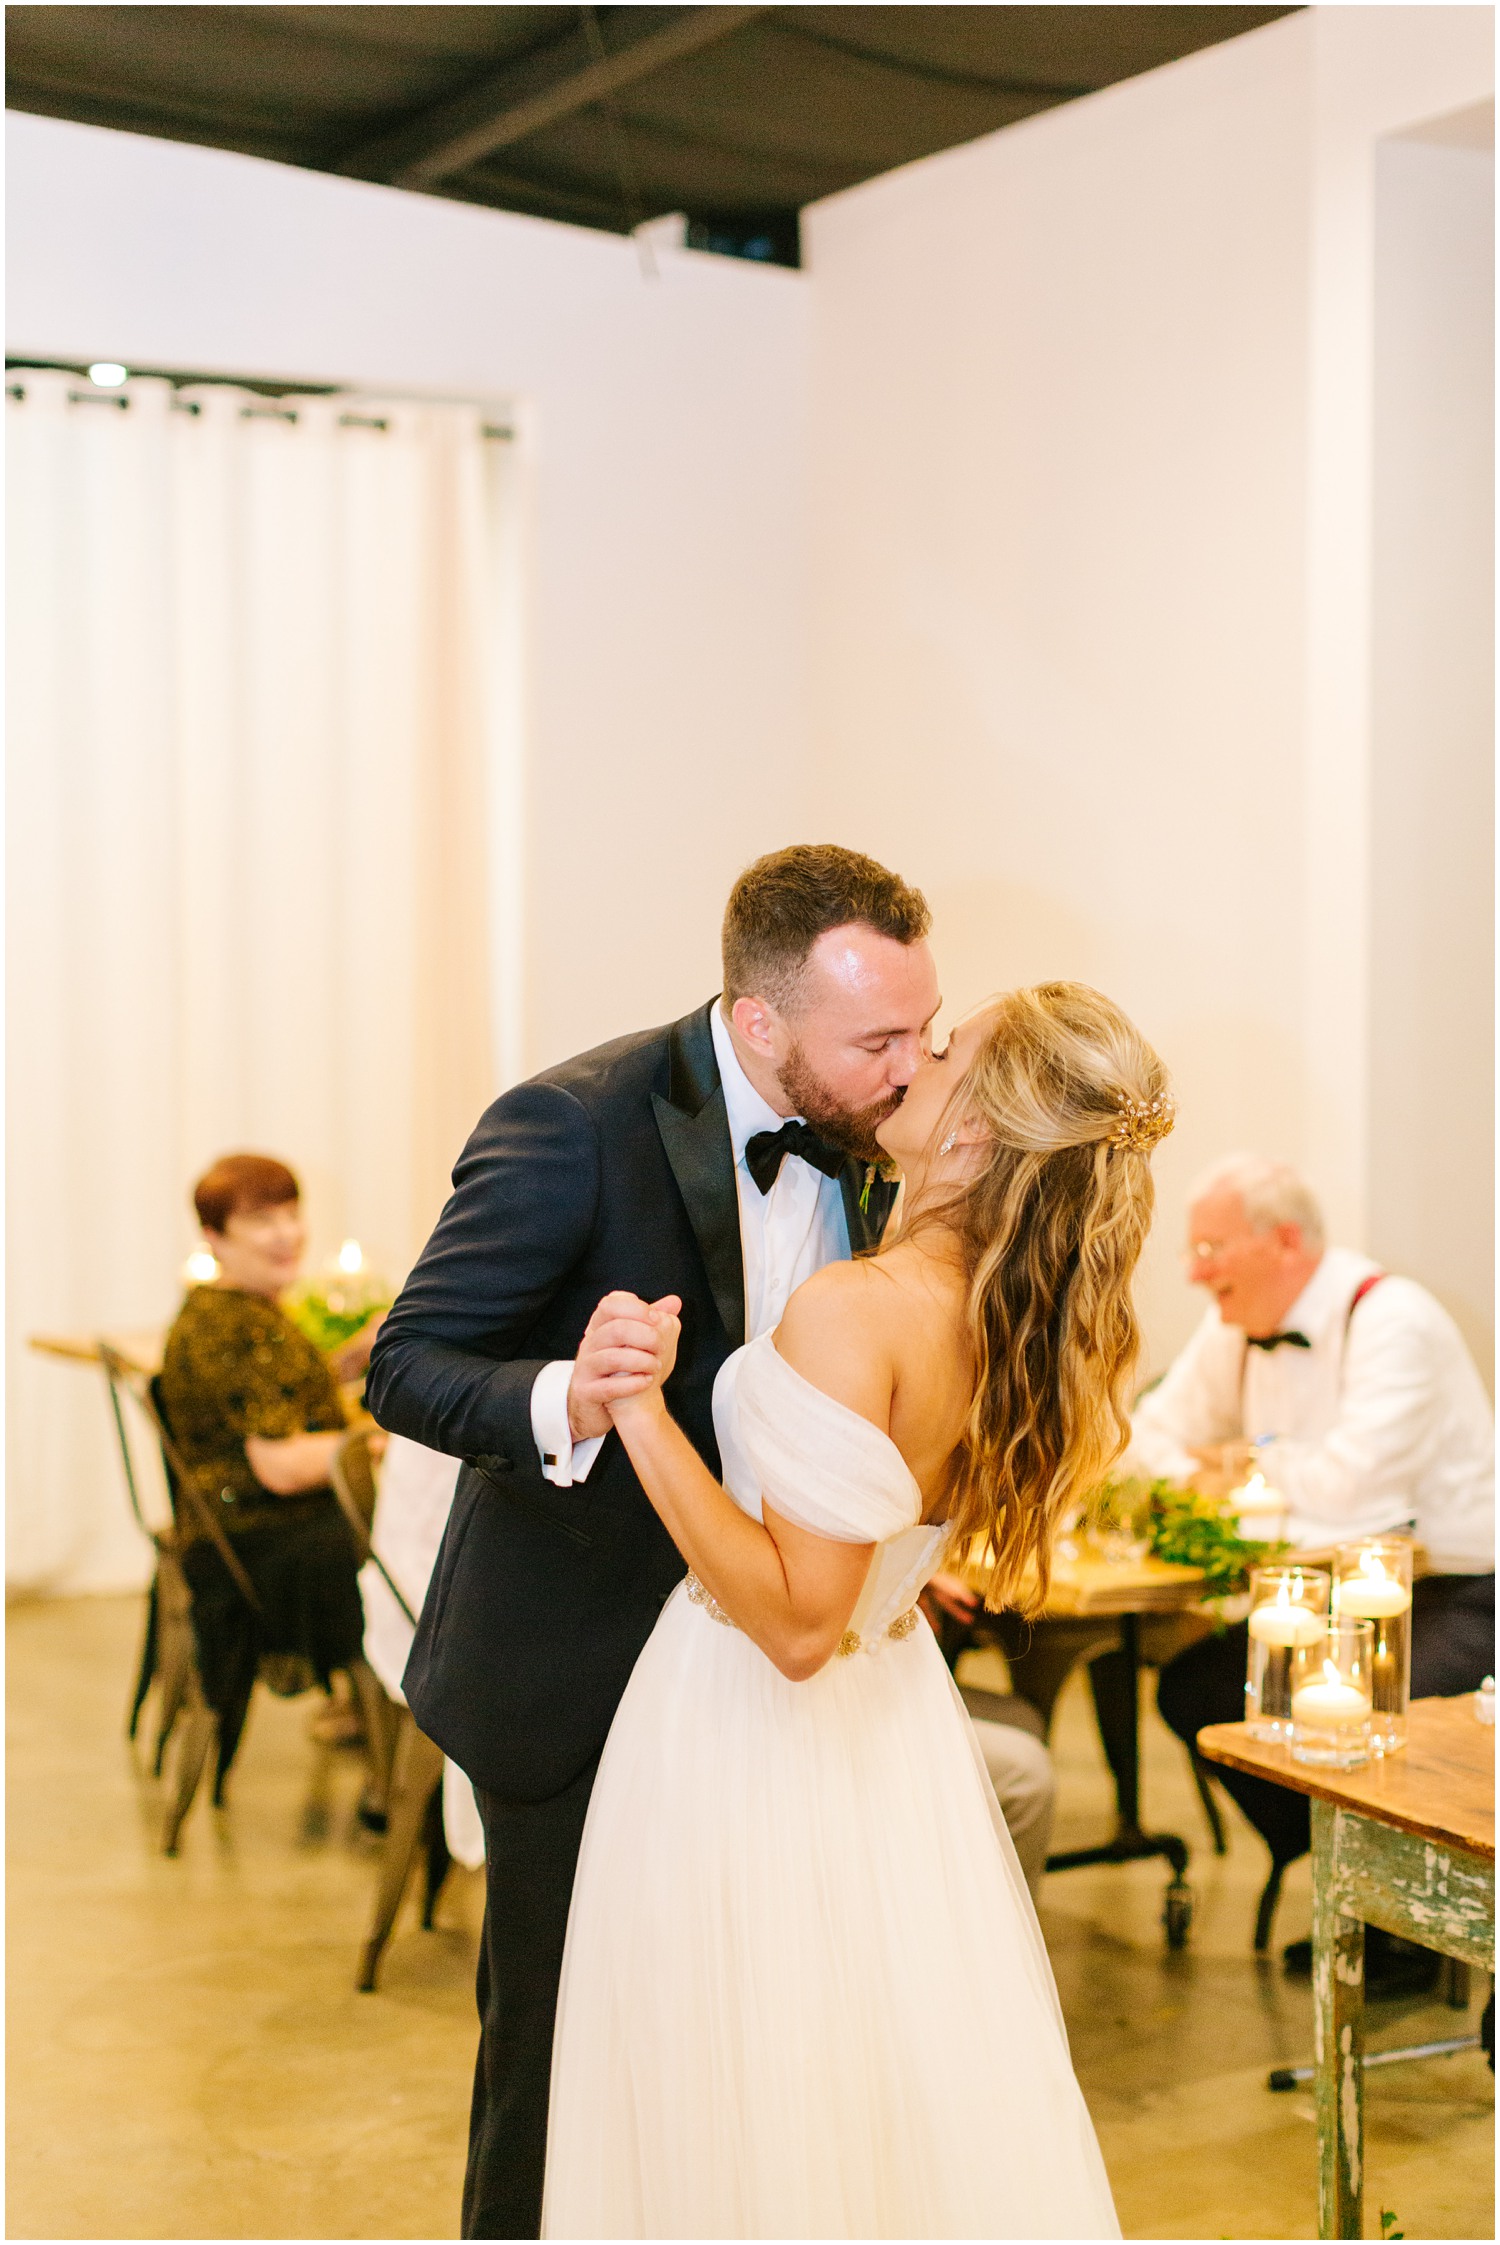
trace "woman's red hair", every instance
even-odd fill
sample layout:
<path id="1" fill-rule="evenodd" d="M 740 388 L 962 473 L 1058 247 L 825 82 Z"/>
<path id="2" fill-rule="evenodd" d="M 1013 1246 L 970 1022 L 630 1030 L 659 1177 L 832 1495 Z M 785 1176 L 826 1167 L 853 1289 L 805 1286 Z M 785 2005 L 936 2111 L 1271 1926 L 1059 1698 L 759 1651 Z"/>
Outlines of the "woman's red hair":
<path id="1" fill-rule="evenodd" d="M 292 1169 L 272 1157 L 243 1153 L 221 1157 L 201 1176 L 193 1190 L 193 1203 L 202 1228 L 222 1235 L 231 1217 L 299 1201 L 301 1188 Z"/>

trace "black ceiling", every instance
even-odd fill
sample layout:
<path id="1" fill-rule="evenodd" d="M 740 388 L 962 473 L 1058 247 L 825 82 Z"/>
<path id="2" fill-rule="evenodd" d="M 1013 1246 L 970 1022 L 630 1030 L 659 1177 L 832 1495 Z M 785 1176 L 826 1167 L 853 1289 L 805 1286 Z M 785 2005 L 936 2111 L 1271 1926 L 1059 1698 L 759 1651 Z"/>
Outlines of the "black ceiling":
<path id="1" fill-rule="evenodd" d="M 293 6 L 11 5 L 5 11 L 9 107 L 206 145 L 620 232 L 665 212 L 685 212 L 695 244 L 796 263 L 799 207 L 908 161 L 979 136 L 1291 13 L 1287 7 L 1219 6 Z"/>

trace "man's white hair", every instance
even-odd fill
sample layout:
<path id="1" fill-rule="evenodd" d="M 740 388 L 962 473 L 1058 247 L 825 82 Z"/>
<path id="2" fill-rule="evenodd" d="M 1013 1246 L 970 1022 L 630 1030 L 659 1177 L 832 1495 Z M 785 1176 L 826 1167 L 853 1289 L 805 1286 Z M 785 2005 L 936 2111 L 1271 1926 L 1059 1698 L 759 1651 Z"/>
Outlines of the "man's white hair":
<path id="1" fill-rule="evenodd" d="M 1290 1165 L 1247 1152 L 1226 1157 L 1195 1183 L 1188 1197 L 1190 1209 L 1212 1192 L 1233 1191 L 1240 1198 L 1248 1221 L 1256 1232 L 1266 1232 L 1282 1224 L 1296 1224 L 1308 1249 L 1321 1251 L 1325 1243 L 1324 1217 L 1313 1190 Z"/>

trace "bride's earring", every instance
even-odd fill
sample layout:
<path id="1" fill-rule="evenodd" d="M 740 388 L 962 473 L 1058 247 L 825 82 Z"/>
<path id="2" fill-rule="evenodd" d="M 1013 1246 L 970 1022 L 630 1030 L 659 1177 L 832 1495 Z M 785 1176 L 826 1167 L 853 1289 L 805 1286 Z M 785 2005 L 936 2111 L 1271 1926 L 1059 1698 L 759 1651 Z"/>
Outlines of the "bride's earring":
<path id="1" fill-rule="evenodd" d="M 951 1152 L 957 1142 L 958 1134 L 956 1129 L 947 1136 L 940 1146 L 939 1150 L 940 1156 L 945 1156 Z"/>

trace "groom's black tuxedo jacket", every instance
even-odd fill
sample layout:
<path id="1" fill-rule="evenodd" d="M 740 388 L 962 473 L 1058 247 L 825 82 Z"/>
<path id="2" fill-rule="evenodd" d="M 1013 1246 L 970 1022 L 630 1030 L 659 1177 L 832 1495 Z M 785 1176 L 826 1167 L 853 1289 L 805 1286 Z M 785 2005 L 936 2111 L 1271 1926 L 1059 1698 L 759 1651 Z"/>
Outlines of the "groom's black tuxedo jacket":
<path id="1" fill-rule="evenodd" d="M 529 1420 L 532 1382 L 548 1360 L 573 1358 L 600 1297 L 613 1290 L 683 1297 L 681 1343 L 666 1394 L 673 1414 L 713 1472 L 720 1471 L 710 1404 L 717 1369 L 745 1336 L 743 1267 L 732 1151 L 707 1006 L 673 1025 L 624 1038 L 554 1068 L 502 1096 L 484 1114 L 453 1172 L 454 1194 L 376 1341 L 366 1394 L 381 1425 L 465 1461 L 404 1681 L 417 1723 L 484 1789 L 518 1802 L 546 1800 L 575 1778 L 601 1746 L 631 1670 L 685 1564 L 642 1490 L 617 1435 L 609 1434 L 586 1482 L 562 1489 L 544 1479 Z M 878 1242 L 895 1191 L 877 1179 L 862 1212 L 863 1166 L 850 1160 L 840 1178 L 853 1250 Z"/>

